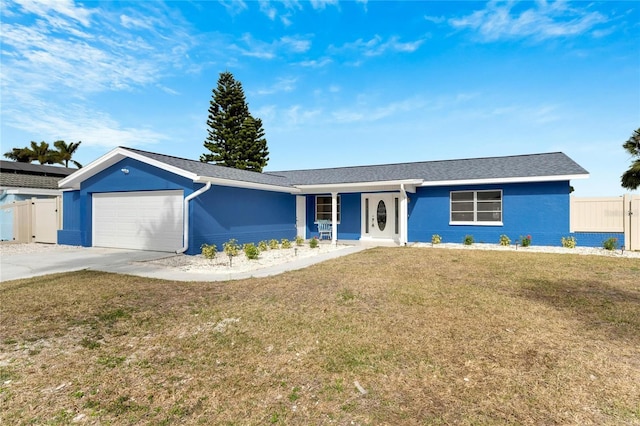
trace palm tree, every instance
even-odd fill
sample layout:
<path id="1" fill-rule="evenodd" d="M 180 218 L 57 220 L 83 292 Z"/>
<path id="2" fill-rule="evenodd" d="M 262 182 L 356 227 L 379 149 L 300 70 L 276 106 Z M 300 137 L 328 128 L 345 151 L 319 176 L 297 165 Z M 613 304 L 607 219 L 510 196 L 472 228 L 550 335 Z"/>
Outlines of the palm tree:
<path id="1" fill-rule="evenodd" d="M 26 149 L 30 149 L 32 157 L 31 156 L 31 161 L 37 161 L 41 164 L 51 164 L 62 163 L 58 158 L 57 152 L 49 148 L 49 144 L 43 141 L 38 144 L 31 140 L 31 148 Z"/>
<path id="2" fill-rule="evenodd" d="M 25 147 L 26 148 L 12 148 L 12 151 L 4 153 L 4 157 L 12 160 L 17 162 L 28 163 L 32 162 L 32 154 L 31 150 Z"/>
<path id="3" fill-rule="evenodd" d="M 72 157 L 75 152 L 80 145 L 82 141 L 78 141 L 77 143 L 70 142 L 69 145 L 62 140 L 54 141 L 54 146 L 57 148 L 58 152 L 57 154 L 59 162 L 64 163 L 64 167 L 68 167 L 70 160 L 78 169 L 83 167 L 79 162 L 72 159 Z"/>
<path id="4" fill-rule="evenodd" d="M 631 137 L 623 144 L 623 148 L 634 158 L 630 167 L 621 177 L 621 186 L 630 190 L 634 190 L 640 187 L 640 127 L 633 132 Z"/>

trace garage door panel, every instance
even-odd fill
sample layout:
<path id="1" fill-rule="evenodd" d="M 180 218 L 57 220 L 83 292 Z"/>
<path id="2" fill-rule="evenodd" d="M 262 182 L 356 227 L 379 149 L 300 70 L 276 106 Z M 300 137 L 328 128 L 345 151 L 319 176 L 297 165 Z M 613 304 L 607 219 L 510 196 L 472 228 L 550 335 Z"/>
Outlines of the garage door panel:
<path id="1" fill-rule="evenodd" d="M 164 251 L 174 251 L 182 247 L 183 203 L 183 191 L 137 191 L 132 192 L 93 194 L 93 246 Z"/>

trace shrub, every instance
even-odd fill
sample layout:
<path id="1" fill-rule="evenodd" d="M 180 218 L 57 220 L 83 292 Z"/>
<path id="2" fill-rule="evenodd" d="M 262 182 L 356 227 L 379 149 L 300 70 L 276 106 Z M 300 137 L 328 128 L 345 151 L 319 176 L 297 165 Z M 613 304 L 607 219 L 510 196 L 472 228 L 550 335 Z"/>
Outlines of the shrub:
<path id="1" fill-rule="evenodd" d="M 230 240 L 224 243 L 223 245 L 223 249 L 226 254 L 231 257 L 233 256 L 237 256 L 241 248 L 236 239 L 230 239 Z"/>
<path id="2" fill-rule="evenodd" d="M 603 247 L 607 250 L 611 250 L 609 251 L 616 250 L 618 247 L 618 239 L 614 237 L 610 237 L 612 238 L 609 238 L 603 242 Z"/>
<path id="3" fill-rule="evenodd" d="M 319 243 L 317 238 L 315 237 L 309 241 L 310 248 L 317 248 Z"/>
<path id="4" fill-rule="evenodd" d="M 268 245 L 267 241 L 263 241 L 265 240 L 258 242 L 258 249 L 262 252 L 267 251 L 268 249 Z"/>
<path id="5" fill-rule="evenodd" d="M 522 236 L 520 237 L 521 241 L 523 247 L 527 247 L 531 245 L 531 235 L 526 235 L 528 236 Z"/>
<path id="6" fill-rule="evenodd" d="M 268 244 L 270 249 L 279 249 L 279 244 L 278 240 L 274 239 L 271 239 Z"/>
<path id="7" fill-rule="evenodd" d="M 247 258 L 247 259 L 252 260 L 257 259 L 259 256 L 260 251 L 258 247 L 253 243 L 247 243 L 243 245 L 243 250 Z"/>
<path id="8" fill-rule="evenodd" d="M 463 244 L 466 245 L 471 245 L 474 243 L 474 239 L 472 235 L 466 235 L 463 240 Z"/>
<path id="9" fill-rule="evenodd" d="M 206 243 L 201 245 L 201 255 L 207 259 L 214 259 L 217 252 L 217 248 L 215 244 L 206 244 Z"/>
<path id="10" fill-rule="evenodd" d="M 304 238 L 300 236 L 296 236 L 295 239 L 295 244 L 298 246 L 302 246 L 304 243 Z"/>
<path id="11" fill-rule="evenodd" d="M 284 238 L 281 241 L 281 248 L 284 249 L 289 249 L 292 247 L 291 243 L 288 239 Z"/>
<path id="12" fill-rule="evenodd" d="M 440 244 L 442 241 L 441 235 L 435 234 L 431 236 L 431 243 L 434 244 Z"/>
<path id="13" fill-rule="evenodd" d="M 577 243 L 575 237 L 571 236 L 567 237 L 562 237 L 561 240 L 562 246 L 566 248 L 575 248 Z"/>
<path id="14" fill-rule="evenodd" d="M 509 246 L 511 242 L 511 241 L 507 235 L 503 234 L 499 236 L 499 244 L 502 246 Z"/>

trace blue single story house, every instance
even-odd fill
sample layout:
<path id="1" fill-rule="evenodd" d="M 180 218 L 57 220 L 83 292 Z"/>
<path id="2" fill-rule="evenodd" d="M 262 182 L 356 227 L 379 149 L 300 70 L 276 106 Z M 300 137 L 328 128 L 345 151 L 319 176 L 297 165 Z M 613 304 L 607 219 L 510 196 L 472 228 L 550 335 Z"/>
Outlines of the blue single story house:
<path id="1" fill-rule="evenodd" d="M 332 223 L 332 240 L 388 241 L 402 245 L 412 242 L 430 242 L 433 234 L 439 234 L 444 242 L 461 242 L 465 235 L 472 235 L 476 242 L 497 243 L 502 233 L 515 240 L 524 235 L 531 235 L 535 245 L 560 245 L 561 237 L 569 235 L 570 180 L 588 177 L 588 172 L 561 152 L 528 155 L 260 173 L 236 169 L 120 146 L 59 182 L 63 191 L 63 229 L 58 232 L 58 244 L 138 249 L 199 254 L 202 243 L 215 244 L 219 247 L 232 237 L 243 243 L 274 239 L 317 236 L 317 221 L 326 219 Z"/>

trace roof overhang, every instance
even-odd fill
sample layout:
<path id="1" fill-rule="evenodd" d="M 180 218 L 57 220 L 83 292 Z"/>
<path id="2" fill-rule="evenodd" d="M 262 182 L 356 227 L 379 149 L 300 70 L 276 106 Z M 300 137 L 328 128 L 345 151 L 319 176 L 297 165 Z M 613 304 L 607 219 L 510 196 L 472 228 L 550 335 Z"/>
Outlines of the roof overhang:
<path id="1" fill-rule="evenodd" d="M 209 182 L 214 185 L 250 189 L 262 190 L 295 194 L 300 192 L 299 189 L 289 186 L 282 186 L 234 180 L 201 176 L 197 176 L 193 181 L 197 183 L 205 183 Z"/>
<path id="2" fill-rule="evenodd" d="M 393 191 L 398 191 L 403 187 L 406 192 L 414 193 L 417 187 L 424 183 L 422 179 L 407 179 L 405 180 L 379 181 L 369 182 L 340 183 L 332 184 L 294 185 L 301 192 L 306 194 L 341 193 L 366 192 Z"/>
<path id="3" fill-rule="evenodd" d="M 131 158 L 156 167 L 161 169 L 195 181 L 198 176 L 195 174 L 184 170 L 150 158 L 135 152 L 130 151 L 119 146 L 91 163 L 68 176 L 58 182 L 59 188 L 80 189 L 80 184 L 84 181 L 113 165 L 126 158 Z"/>
<path id="4" fill-rule="evenodd" d="M 527 183 L 538 182 L 561 181 L 568 181 L 576 179 L 585 179 L 589 177 L 589 174 L 577 174 L 575 175 L 538 176 L 528 177 L 496 178 L 475 179 L 457 180 L 429 181 L 423 182 L 420 186 L 425 187 L 432 186 L 470 185 L 491 184 Z"/>
<path id="5" fill-rule="evenodd" d="M 13 195 L 30 195 L 53 196 L 57 196 L 61 195 L 62 191 L 58 189 L 31 188 L 21 187 L 9 187 L 5 188 L 0 188 L 3 192 L 6 191 L 6 194 Z"/>

